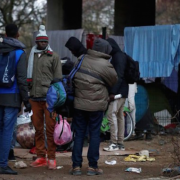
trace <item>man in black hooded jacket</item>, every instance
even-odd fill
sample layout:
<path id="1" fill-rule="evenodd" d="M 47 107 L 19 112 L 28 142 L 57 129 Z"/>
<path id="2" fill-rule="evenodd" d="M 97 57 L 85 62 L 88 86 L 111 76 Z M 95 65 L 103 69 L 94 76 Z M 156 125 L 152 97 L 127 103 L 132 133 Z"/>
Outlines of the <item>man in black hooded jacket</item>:
<path id="1" fill-rule="evenodd" d="M 113 38 L 108 38 L 107 40 L 111 46 L 112 48 L 110 55 L 112 55 L 112 59 L 111 62 L 117 73 L 118 77 L 118 81 L 113 87 L 109 88 L 110 99 L 110 103 L 108 107 L 107 113 L 107 117 L 109 121 L 110 125 L 110 137 L 111 143 L 109 147 L 104 148 L 105 151 L 110 151 L 121 150 L 125 150 L 124 143 L 123 145 L 124 135 L 124 119 L 123 110 L 126 98 L 128 97 L 128 90 L 129 88 L 124 76 L 127 62 L 125 54 L 123 53 L 118 45 Z M 120 94 L 123 96 L 119 99 L 114 100 L 114 96 Z"/>
<path id="2" fill-rule="evenodd" d="M 23 101 L 26 108 L 25 111 L 31 111 L 31 106 L 28 99 L 28 86 L 27 82 L 26 59 L 26 55 L 24 51 L 22 50 L 26 47 L 21 42 L 17 40 L 18 36 L 19 36 L 18 31 L 18 27 L 14 24 L 8 24 L 5 29 L 6 31 L 6 36 L 8 36 L 4 38 L 0 38 L 0 59 L 5 61 L 4 57 L 8 57 L 7 61 L 8 63 L 8 60 L 17 62 L 16 63 L 16 69 L 15 80 L 12 86 L 7 88 L 0 85 L 0 174 L 17 174 L 17 172 L 12 170 L 8 165 L 8 157 L 11 144 L 12 137 L 14 126 L 17 120 L 17 116 L 19 111 L 21 110 L 21 106 L 22 102 Z M 18 53 L 22 53 L 18 56 Z M 1 68 L 3 67 L 2 65 Z"/>

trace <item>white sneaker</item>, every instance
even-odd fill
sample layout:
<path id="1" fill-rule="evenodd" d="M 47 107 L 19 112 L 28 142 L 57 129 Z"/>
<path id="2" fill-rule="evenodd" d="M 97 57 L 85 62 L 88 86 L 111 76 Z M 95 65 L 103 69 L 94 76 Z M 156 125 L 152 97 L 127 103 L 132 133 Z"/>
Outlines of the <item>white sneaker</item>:
<path id="1" fill-rule="evenodd" d="M 124 152 L 125 148 L 124 145 L 120 143 L 116 145 L 119 147 L 119 150 L 123 150 Z"/>
<path id="2" fill-rule="evenodd" d="M 102 149 L 105 151 L 114 151 L 119 150 L 119 147 L 115 144 L 114 143 L 110 145 L 110 146 Z"/>

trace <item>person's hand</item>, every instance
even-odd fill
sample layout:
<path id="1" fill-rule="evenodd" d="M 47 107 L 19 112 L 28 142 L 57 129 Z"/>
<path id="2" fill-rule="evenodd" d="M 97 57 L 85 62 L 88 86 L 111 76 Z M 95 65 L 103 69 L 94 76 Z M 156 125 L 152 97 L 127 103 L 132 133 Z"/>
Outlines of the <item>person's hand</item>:
<path id="1" fill-rule="evenodd" d="M 30 114 L 31 110 L 31 103 L 30 105 L 29 101 L 25 101 L 24 104 L 25 108 L 24 112 L 29 112 Z"/>
<path id="2" fill-rule="evenodd" d="M 114 101 L 114 97 L 115 95 L 114 94 L 110 94 L 109 97 L 109 102 Z"/>

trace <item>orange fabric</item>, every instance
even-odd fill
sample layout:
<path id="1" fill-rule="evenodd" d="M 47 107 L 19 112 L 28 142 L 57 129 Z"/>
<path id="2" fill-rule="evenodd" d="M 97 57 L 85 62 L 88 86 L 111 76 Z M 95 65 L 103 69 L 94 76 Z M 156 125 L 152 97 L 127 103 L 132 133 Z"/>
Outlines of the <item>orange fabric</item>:
<path id="1" fill-rule="evenodd" d="M 45 137 L 44 134 L 44 120 L 46 124 L 47 147 L 47 153 L 48 159 L 55 159 L 56 145 L 54 142 L 54 136 L 53 138 L 54 129 L 56 121 L 50 117 L 50 114 L 48 110 L 47 111 L 46 102 L 44 101 L 34 101 L 30 100 L 30 101 L 32 108 L 33 113 L 32 120 L 34 126 L 36 131 L 35 134 L 35 141 L 36 151 L 37 157 L 46 157 Z"/>
<path id="2" fill-rule="evenodd" d="M 46 158 L 37 158 L 35 161 L 30 164 L 30 166 L 34 167 L 47 166 L 47 162 Z"/>

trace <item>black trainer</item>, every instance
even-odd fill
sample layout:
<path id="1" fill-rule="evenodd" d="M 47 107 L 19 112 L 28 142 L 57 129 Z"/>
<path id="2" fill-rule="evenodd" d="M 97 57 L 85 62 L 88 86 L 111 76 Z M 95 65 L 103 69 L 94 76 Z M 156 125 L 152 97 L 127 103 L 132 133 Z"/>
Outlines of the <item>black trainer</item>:
<path id="1" fill-rule="evenodd" d="M 8 159 L 10 161 L 16 161 L 16 159 L 14 155 L 14 150 L 12 149 L 10 149 Z"/>
<path id="2" fill-rule="evenodd" d="M 152 140 L 152 138 L 151 133 L 146 133 L 146 140 Z"/>
<path id="3" fill-rule="evenodd" d="M 0 167 L 0 174 L 4 174 L 17 175 L 18 173 L 10 168 L 9 166 L 5 167 Z"/>
<path id="4" fill-rule="evenodd" d="M 124 145 L 120 143 L 117 144 L 119 148 L 119 150 L 123 150 L 124 152 L 125 148 Z"/>

